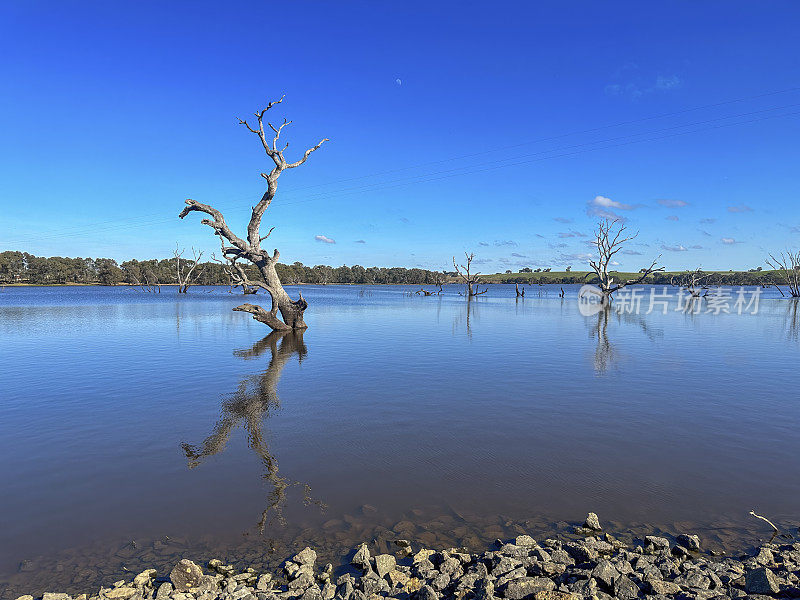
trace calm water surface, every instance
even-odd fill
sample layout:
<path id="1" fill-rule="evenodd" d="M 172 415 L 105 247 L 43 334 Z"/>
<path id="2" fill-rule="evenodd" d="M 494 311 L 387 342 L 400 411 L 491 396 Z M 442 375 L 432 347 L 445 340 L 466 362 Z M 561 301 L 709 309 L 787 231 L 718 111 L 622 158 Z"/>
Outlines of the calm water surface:
<path id="1" fill-rule="evenodd" d="M 215 554 L 267 563 L 305 541 L 329 547 L 331 554 L 362 540 L 416 539 L 428 544 L 475 545 L 523 530 L 539 533 L 567 528 L 591 510 L 619 531 L 644 527 L 676 534 L 691 528 L 722 549 L 753 542 L 766 532 L 746 513 L 753 508 L 790 530 L 800 518 L 799 316 L 796 304 L 765 291 L 757 315 L 659 313 L 643 314 L 579 314 L 575 287 L 530 287 L 524 300 L 515 299 L 513 286 L 491 286 L 489 294 L 469 303 L 452 287 L 436 298 L 407 295 L 416 287 L 304 286 L 309 328 L 303 335 L 278 335 L 233 308 L 244 299 L 221 288 L 194 288 L 184 297 L 165 287 L 160 295 L 123 287 L 5 288 L 0 294 L 0 594 L 75 589 L 182 555 L 200 558 Z"/>

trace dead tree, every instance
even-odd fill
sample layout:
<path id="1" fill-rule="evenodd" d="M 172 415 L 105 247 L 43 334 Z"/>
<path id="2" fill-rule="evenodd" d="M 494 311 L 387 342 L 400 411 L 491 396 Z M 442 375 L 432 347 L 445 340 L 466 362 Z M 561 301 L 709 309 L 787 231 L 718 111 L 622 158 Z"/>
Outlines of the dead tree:
<path id="1" fill-rule="evenodd" d="M 488 291 L 488 288 L 481 291 L 479 291 L 478 286 L 480 282 L 480 272 L 472 273 L 470 271 L 472 262 L 474 258 L 474 253 L 465 253 L 466 259 L 466 265 L 458 265 L 453 256 L 453 264 L 458 275 L 466 285 L 468 298 L 484 294 Z"/>
<path id="2" fill-rule="evenodd" d="M 250 281 L 243 268 L 244 283 L 249 286 L 255 286 L 265 290 L 270 294 L 272 301 L 270 310 L 250 304 L 244 304 L 234 309 L 251 313 L 254 319 L 266 324 L 275 330 L 288 330 L 305 329 L 304 312 L 308 305 L 300 293 L 298 300 L 292 300 L 281 284 L 276 268 L 280 254 L 276 248 L 271 254 L 261 248 L 261 243 L 269 237 L 274 227 L 261 237 L 260 228 L 263 216 L 277 193 L 277 180 L 284 170 L 293 169 L 305 163 L 309 156 L 325 142 L 327 138 L 305 151 L 302 157 L 294 162 L 288 162 L 284 157 L 288 142 L 281 148 L 278 144 L 282 129 L 292 122 L 285 119 L 277 127 L 269 122 L 265 123 L 272 131 L 272 140 L 268 139 L 264 125 L 264 115 L 274 106 L 282 102 L 283 98 L 268 103 L 267 108 L 255 113 L 257 121 L 254 128 L 245 120 L 239 119 L 239 123 L 257 135 L 267 155 L 275 163 L 269 173 L 260 173 L 267 183 L 267 189 L 257 204 L 253 207 L 247 229 L 247 236 L 243 239 L 234 234 L 227 224 L 221 212 L 211 206 L 189 199 L 179 216 L 183 218 L 194 210 L 210 215 L 211 219 L 204 219 L 200 222 L 209 226 L 223 239 L 223 258 L 232 257 L 252 263 L 258 269 L 262 281 Z M 231 245 L 225 247 L 225 241 Z"/>
<path id="3" fill-rule="evenodd" d="M 598 254 L 598 260 L 590 260 L 589 264 L 598 278 L 598 284 L 602 297 L 601 302 L 606 305 L 610 300 L 613 293 L 629 285 L 642 283 L 651 273 L 664 270 L 664 266 L 655 268 L 660 255 L 655 259 L 649 267 L 641 269 L 638 277 L 628 281 L 615 283 L 609 273 L 608 269 L 614 256 L 623 248 L 624 244 L 636 238 L 638 233 L 626 237 L 625 231 L 626 227 L 617 219 L 612 220 L 603 219 L 598 224 L 593 243 L 597 248 Z"/>
<path id="4" fill-rule="evenodd" d="M 519 297 L 523 297 L 524 299 L 525 293 L 524 285 L 521 291 L 519 287 L 519 286 L 518 282 L 515 286 L 516 296 Z"/>
<path id="5" fill-rule="evenodd" d="M 176 274 L 178 286 L 178 293 L 187 293 L 188 289 L 195 281 L 202 271 L 196 271 L 203 253 L 202 251 L 199 252 L 192 248 L 193 260 L 183 259 L 183 254 L 185 253 L 185 249 L 179 251 L 177 244 L 173 253 L 176 260 Z"/>
<path id="6" fill-rule="evenodd" d="M 238 257 L 234 256 L 224 256 L 219 260 L 213 252 L 211 257 L 213 261 L 218 263 L 222 266 L 223 272 L 227 275 L 230 288 L 229 293 L 232 293 L 233 289 L 240 286 L 244 295 L 256 294 L 259 288 L 256 286 L 248 284 L 248 278 L 243 266 L 237 262 Z M 223 253 L 225 248 L 224 239 L 221 238 Z"/>
<path id="7" fill-rule="evenodd" d="M 786 252 L 781 252 L 777 257 L 771 254 L 767 260 L 766 263 L 775 270 L 783 281 L 788 286 L 790 296 L 794 298 L 800 297 L 800 250 L 795 253 L 787 250 Z M 778 284 L 773 283 L 777 289 L 783 293 Z"/>
<path id="8" fill-rule="evenodd" d="M 709 273 L 703 273 L 701 269 L 699 268 L 694 271 L 681 274 L 671 277 L 671 283 L 672 285 L 686 289 L 690 294 L 692 298 L 697 298 L 701 297 L 701 290 L 706 288 L 702 284 L 703 281 L 712 275 Z"/>

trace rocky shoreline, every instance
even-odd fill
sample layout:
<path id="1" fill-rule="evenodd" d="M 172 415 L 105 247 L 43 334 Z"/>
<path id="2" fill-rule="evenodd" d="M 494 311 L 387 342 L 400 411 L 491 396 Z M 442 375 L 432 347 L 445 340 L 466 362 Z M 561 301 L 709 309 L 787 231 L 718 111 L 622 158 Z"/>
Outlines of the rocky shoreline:
<path id="1" fill-rule="evenodd" d="M 603 531 L 597 516 L 591 512 L 577 532 L 585 536 L 577 540 L 544 539 L 540 542 L 523 533 L 512 540 L 498 540 L 484 552 L 471 553 L 462 548 L 438 549 L 418 548 L 406 539 L 394 540 L 395 553 L 372 554 L 366 542 L 355 549 L 335 572 L 333 564 L 317 565 L 317 553 L 309 546 L 285 561 L 277 573 L 260 573 L 251 568 L 239 571 L 217 559 L 209 561 L 205 569 L 185 558 L 177 563 L 169 574 L 159 575 L 154 568 L 143 571 L 130 580 L 121 580 L 90 594 L 44 593 L 41 600 L 377 600 L 388 597 L 400 600 L 606 600 L 663 599 L 700 600 L 800 598 L 800 544 L 786 539 L 765 543 L 749 555 L 735 558 L 718 556 L 714 551 L 705 551 L 698 536 L 684 533 L 673 540 L 649 534 L 628 544 Z M 17 600 L 35 600 L 29 594 Z"/>

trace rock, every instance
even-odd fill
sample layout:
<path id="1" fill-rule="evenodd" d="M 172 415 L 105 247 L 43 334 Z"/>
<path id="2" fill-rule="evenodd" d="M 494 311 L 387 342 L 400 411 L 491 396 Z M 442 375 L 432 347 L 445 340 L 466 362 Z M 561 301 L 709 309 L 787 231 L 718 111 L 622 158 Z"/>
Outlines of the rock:
<path id="1" fill-rule="evenodd" d="M 376 571 L 379 577 L 384 577 L 396 567 L 396 560 L 394 556 L 387 554 L 375 555 L 375 565 Z"/>
<path id="2" fill-rule="evenodd" d="M 696 535 L 692 535 L 682 534 L 677 537 L 677 542 L 686 548 L 692 551 L 696 552 L 700 550 L 701 545 L 700 538 Z"/>
<path id="3" fill-rule="evenodd" d="M 289 581 L 288 586 L 289 590 L 304 590 L 315 584 L 314 583 L 314 578 L 312 574 L 308 572 L 301 572 L 296 578 Z"/>
<path id="4" fill-rule="evenodd" d="M 172 593 L 174 589 L 172 583 L 166 582 L 159 586 L 156 595 L 156 600 L 163 600 L 169 597 Z"/>
<path id="5" fill-rule="evenodd" d="M 113 600 L 127 600 L 137 594 L 137 590 L 135 587 L 121 586 L 107 591 L 103 594 L 106 599 Z M 45 598 L 43 595 L 43 600 L 59 600 L 55 598 Z"/>
<path id="6" fill-rule="evenodd" d="M 619 572 L 610 561 L 603 559 L 597 565 L 591 572 L 591 577 L 593 577 L 608 590 L 612 590 L 615 579 L 620 576 Z"/>
<path id="7" fill-rule="evenodd" d="M 567 592 L 560 591 L 555 591 L 545 590 L 534 593 L 534 600 L 580 600 L 580 597 L 575 594 Z"/>
<path id="8" fill-rule="evenodd" d="M 370 553 L 367 545 L 362 543 L 358 548 L 351 561 L 351 564 L 358 566 L 364 569 L 368 569 L 370 565 Z"/>
<path id="9" fill-rule="evenodd" d="M 632 600 L 638 597 L 639 591 L 639 587 L 628 577 L 624 575 L 620 575 L 619 577 L 615 578 L 613 586 L 613 594 L 615 598 L 622 600 Z"/>
<path id="10" fill-rule="evenodd" d="M 772 571 L 765 567 L 751 570 L 746 573 L 745 586 L 745 590 L 750 594 L 776 594 L 780 589 Z"/>
<path id="11" fill-rule="evenodd" d="M 514 545 L 524 547 L 528 548 L 536 545 L 536 541 L 532 537 L 528 535 L 520 535 L 515 538 Z"/>
<path id="12" fill-rule="evenodd" d="M 59 593 L 45 592 L 42 597 L 42 600 L 71 600 L 71 598 L 68 594 L 64 593 Z"/>
<path id="13" fill-rule="evenodd" d="M 439 597 L 435 590 L 429 585 L 424 585 L 416 592 L 414 596 L 415 600 L 438 600 Z"/>
<path id="14" fill-rule="evenodd" d="M 645 540 L 648 544 L 658 550 L 669 550 L 670 545 L 669 541 L 665 538 L 656 536 L 649 536 L 645 536 Z"/>
<path id="15" fill-rule="evenodd" d="M 435 577 L 434 577 L 430 584 L 434 589 L 435 591 L 440 592 L 446 588 L 450 582 L 450 576 L 445 573 L 440 573 Z"/>
<path id="16" fill-rule="evenodd" d="M 597 514 L 590 512 L 588 514 L 584 524 L 585 528 L 595 531 L 601 531 L 602 529 Z"/>
<path id="17" fill-rule="evenodd" d="M 148 569 L 143 571 L 136 576 L 133 581 L 134 586 L 138 587 L 142 587 L 151 583 L 151 581 L 155 576 L 157 572 L 155 569 Z"/>
<path id="18" fill-rule="evenodd" d="M 523 577 L 512 581 L 507 584 L 504 591 L 504 597 L 509 600 L 521 600 L 524 598 L 532 597 L 536 592 L 555 590 L 555 583 L 547 577 Z"/>
<path id="19" fill-rule="evenodd" d="M 434 550 L 426 549 L 422 549 L 414 555 L 413 558 L 413 563 L 423 562 L 421 561 L 428 560 L 432 555 L 436 554 Z"/>
<path id="20" fill-rule="evenodd" d="M 564 550 L 578 563 L 584 563 L 593 561 L 597 559 L 598 555 L 597 551 L 583 544 L 575 542 L 571 542 L 564 545 Z M 555 554 L 553 554 L 554 558 L 555 561 Z"/>
<path id="21" fill-rule="evenodd" d="M 313 565 L 316 561 L 317 557 L 317 553 L 309 547 L 306 547 L 292 558 L 292 561 L 300 565 Z"/>
<path id="22" fill-rule="evenodd" d="M 495 596 L 495 587 L 492 581 L 485 577 L 476 581 L 474 591 L 476 600 L 493 600 Z"/>
<path id="23" fill-rule="evenodd" d="M 198 565 L 191 561 L 183 558 L 172 570 L 170 574 L 170 580 L 176 592 L 187 592 L 206 591 L 210 586 L 212 581 L 210 577 L 205 576 L 202 570 Z"/>
<path id="24" fill-rule="evenodd" d="M 654 579 L 648 582 L 653 593 L 657 595 L 672 595 L 680 593 L 682 591 L 680 586 L 672 582 Z"/>
<path id="25" fill-rule="evenodd" d="M 22 595 L 24 596 L 20 596 L 15 600 L 34 600 L 33 596 L 31 595 Z"/>
<path id="26" fill-rule="evenodd" d="M 390 583 L 393 587 L 404 586 L 408 583 L 409 579 L 408 575 L 396 569 L 393 569 L 387 573 L 388 579 Z"/>
<path id="27" fill-rule="evenodd" d="M 268 574 L 263 574 L 257 579 L 256 590 L 264 592 L 272 588 L 272 575 Z"/>

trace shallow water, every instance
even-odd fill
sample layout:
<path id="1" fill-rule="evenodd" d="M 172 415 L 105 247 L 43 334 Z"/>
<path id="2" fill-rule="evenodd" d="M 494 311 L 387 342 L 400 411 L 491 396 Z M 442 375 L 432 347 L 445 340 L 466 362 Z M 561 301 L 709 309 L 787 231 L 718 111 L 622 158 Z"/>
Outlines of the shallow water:
<path id="1" fill-rule="evenodd" d="M 166 286 L 159 295 L 124 287 L 6 288 L 0 292 L 0 576 L 0 594 L 71 588 L 119 579 L 129 570 L 182 556 L 224 555 L 267 564 L 265 549 L 275 548 L 274 561 L 285 549 L 307 541 L 328 546 L 331 554 L 362 540 L 404 537 L 428 544 L 474 545 L 520 531 L 563 531 L 593 510 L 618 531 L 646 528 L 676 534 L 691 528 L 722 549 L 742 547 L 768 532 L 747 513 L 752 508 L 795 533 L 800 513 L 800 406 L 797 401 L 800 316 L 796 304 L 764 291 L 756 314 L 661 311 L 646 314 L 648 287 L 640 314 L 580 314 L 575 286 L 529 287 L 525 299 L 514 298 L 514 287 L 494 285 L 488 294 L 468 303 L 453 285 L 441 296 L 408 295 L 420 286 L 303 286 L 309 328 L 303 335 L 271 335 L 265 326 L 229 309 L 245 300 L 223 288 L 193 288 L 185 297 Z"/>

